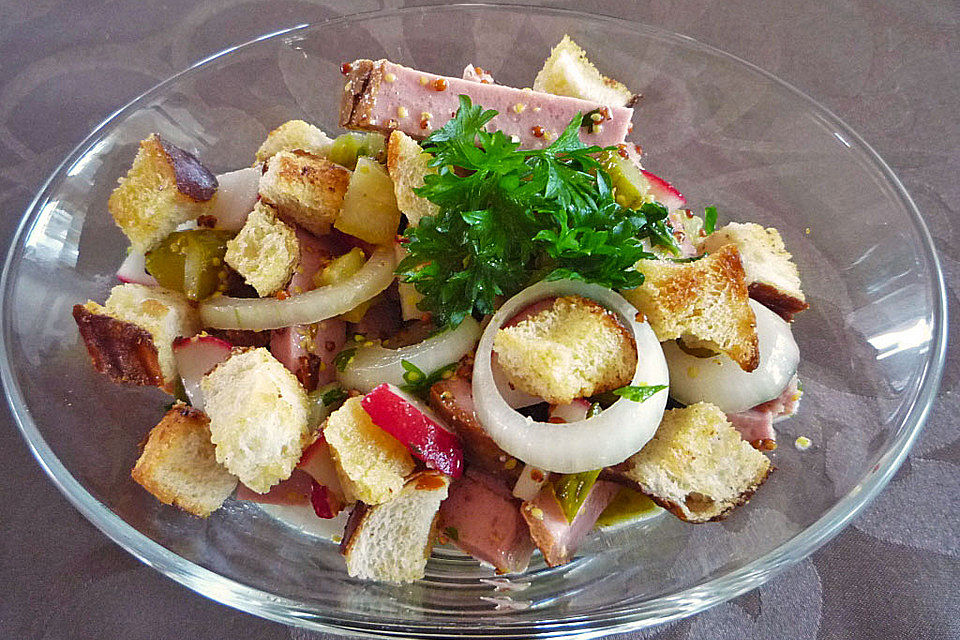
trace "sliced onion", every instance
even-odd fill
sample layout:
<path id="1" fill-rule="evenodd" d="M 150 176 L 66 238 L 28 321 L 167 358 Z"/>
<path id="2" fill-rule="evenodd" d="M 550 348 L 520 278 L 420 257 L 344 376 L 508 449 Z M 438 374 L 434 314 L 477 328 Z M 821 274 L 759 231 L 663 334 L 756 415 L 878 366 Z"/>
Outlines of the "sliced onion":
<path id="1" fill-rule="evenodd" d="M 130 247 L 129 252 L 116 273 L 117 278 L 124 283 L 134 283 L 149 286 L 160 286 L 154 277 L 147 273 L 145 266 L 145 254 L 137 249 Z"/>
<path id="2" fill-rule="evenodd" d="M 512 495 L 520 500 L 527 501 L 533 500 L 537 496 L 549 477 L 549 473 L 526 463 L 512 491 Z"/>
<path id="3" fill-rule="evenodd" d="M 578 295 L 594 300 L 616 314 L 635 340 L 638 354 L 638 366 L 630 385 L 667 385 L 669 376 L 661 348 L 649 324 L 636 321 L 636 309 L 618 294 L 598 285 L 569 280 L 537 283 L 508 300 L 494 316 L 482 335 L 475 358 L 472 383 L 477 417 L 488 434 L 504 451 L 528 464 L 553 472 L 575 473 L 593 470 L 622 462 L 650 440 L 660 423 L 667 398 L 666 392 L 657 393 L 642 403 L 621 399 L 598 415 L 582 421 L 566 424 L 536 422 L 514 411 L 497 390 L 490 365 L 494 338 L 501 325 L 528 304 L 549 296 Z"/>
<path id="4" fill-rule="evenodd" d="M 728 414 L 738 413 L 778 397 L 793 377 L 799 363 L 799 350 L 791 331 L 790 324 L 752 298 L 749 303 L 756 317 L 759 352 L 759 366 L 752 372 L 745 372 L 727 356 L 722 354 L 706 358 L 696 357 L 681 350 L 674 340 L 663 344 L 663 349 L 670 371 L 670 395 L 681 403 L 690 404 L 703 401 L 712 403 Z"/>
<path id="5" fill-rule="evenodd" d="M 460 359 L 471 351 L 479 338 L 481 333 L 480 326 L 472 317 L 467 316 L 456 329 L 445 331 L 416 344 L 396 349 L 387 349 L 377 344 L 357 348 L 357 352 L 342 372 L 338 372 L 338 379 L 347 389 L 355 389 L 367 394 L 383 382 L 399 386 L 404 385 L 402 360 L 408 361 L 427 375 Z"/>
<path id="6" fill-rule="evenodd" d="M 363 267 L 352 277 L 342 282 L 321 287 L 311 291 L 282 300 L 274 298 L 244 299 L 216 296 L 200 303 L 200 315 L 204 326 L 223 329 L 265 330 L 318 322 L 349 311 L 361 303 L 372 298 L 387 288 L 393 280 L 396 262 L 392 246 L 382 246 L 377 248 Z"/>

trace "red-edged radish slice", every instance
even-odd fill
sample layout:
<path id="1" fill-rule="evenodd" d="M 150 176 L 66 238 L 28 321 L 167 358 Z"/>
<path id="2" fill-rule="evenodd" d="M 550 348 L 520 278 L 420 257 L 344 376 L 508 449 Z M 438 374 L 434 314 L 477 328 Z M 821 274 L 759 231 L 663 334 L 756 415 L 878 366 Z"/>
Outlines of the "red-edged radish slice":
<path id="1" fill-rule="evenodd" d="M 591 404 L 582 398 L 576 399 L 571 403 L 562 405 L 551 405 L 548 417 L 550 422 L 561 423 L 572 423 L 586 420 Z"/>
<path id="2" fill-rule="evenodd" d="M 423 461 L 429 467 L 456 478 L 461 475 L 463 466 L 463 452 L 458 438 L 442 426 L 432 412 L 413 398 L 394 386 L 385 383 L 376 387 L 361 400 L 361 405 L 375 424 L 395 437 L 407 447 L 413 455 Z"/>
<path id="3" fill-rule="evenodd" d="M 116 275 L 119 280 L 124 283 L 132 283 L 150 286 L 160 286 L 155 278 L 146 272 L 145 265 L 145 254 L 131 247 L 126 257 L 117 271 Z"/>
<path id="4" fill-rule="evenodd" d="M 218 175 L 217 180 L 219 185 L 212 201 L 209 214 L 217 219 L 216 227 L 234 231 L 239 231 L 244 225 L 249 214 L 253 209 L 258 199 L 259 182 L 263 169 L 259 166 L 254 166 Z"/>
<path id="5" fill-rule="evenodd" d="M 329 447 L 322 434 L 319 439 L 305 449 L 298 464 L 297 468 L 307 473 L 318 483 L 330 489 L 341 497 L 343 496 L 343 491 Z"/>
<path id="6" fill-rule="evenodd" d="M 311 504 L 317 516 L 323 519 L 332 519 L 338 515 L 345 505 L 343 500 L 333 491 L 328 487 L 313 480 L 310 498 Z"/>
<path id="7" fill-rule="evenodd" d="M 646 170 L 641 169 L 641 172 L 648 181 L 648 189 L 655 199 L 670 210 L 682 208 L 686 203 L 685 197 L 674 187 L 668 182 Z"/>
<path id="8" fill-rule="evenodd" d="M 191 405 L 198 409 L 203 410 L 203 399 L 200 385 L 201 379 L 218 364 L 230 356 L 232 345 L 224 340 L 213 336 L 201 335 L 188 338 L 179 337 L 173 342 L 172 349 L 179 373 L 183 381 L 184 388 Z"/>

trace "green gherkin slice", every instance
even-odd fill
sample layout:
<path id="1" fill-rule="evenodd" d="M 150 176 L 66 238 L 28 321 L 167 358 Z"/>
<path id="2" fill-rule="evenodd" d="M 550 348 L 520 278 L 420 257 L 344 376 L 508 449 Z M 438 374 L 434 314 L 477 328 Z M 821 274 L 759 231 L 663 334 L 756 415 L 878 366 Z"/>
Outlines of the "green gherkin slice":
<path id="1" fill-rule="evenodd" d="M 555 494 L 566 519 L 568 523 L 573 521 L 590 492 L 600 473 L 600 469 L 591 471 L 564 475 L 555 481 Z"/>
<path id="2" fill-rule="evenodd" d="M 622 486 L 614 498 L 600 515 L 596 523 L 599 527 L 610 526 L 638 518 L 642 516 L 657 513 L 661 509 L 647 496 L 635 490 Z"/>
<path id="3" fill-rule="evenodd" d="M 603 167 L 610 176 L 616 200 L 621 206 L 632 208 L 638 208 L 648 201 L 647 186 L 647 180 L 633 162 L 628 158 L 624 158 L 615 150 L 608 150 L 601 153 L 599 159 Z"/>
<path id="4" fill-rule="evenodd" d="M 337 137 L 333 142 L 328 155 L 329 160 L 354 171 L 359 156 L 368 156 L 381 160 L 386 147 L 386 141 L 383 135 L 376 133 L 370 133 L 348 132 Z"/>
<path id="5" fill-rule="evenodd" d="M 188 299 L 195 301 L 204 299 L 223 289 L 226 283 L 227 271 L 224 261 L 227 241 L 233 237 L 233 233 L 228 231 L 207 229 L 197 229 L 175 232 L 169 235 L 157 246 L 146 254 L 146 269 L 163 287 L 183 293 Z"/>

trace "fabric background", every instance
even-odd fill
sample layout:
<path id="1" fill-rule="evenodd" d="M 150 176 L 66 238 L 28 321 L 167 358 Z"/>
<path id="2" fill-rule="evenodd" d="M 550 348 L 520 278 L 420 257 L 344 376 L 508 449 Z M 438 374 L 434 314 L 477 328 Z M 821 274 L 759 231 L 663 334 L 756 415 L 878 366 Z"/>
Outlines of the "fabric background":
<path id="1" fill-rule="evenodd" d="M 633 19 L 683 33 L 746 59 L 792 83 L 830 108 L 862 135 L 894 169 L 916 201 L 934 237 L 949 287 L 951 344 L 958 339 L 957 295 L 960 284 L 960 232 L 956 227 L 960 197 L 960 128 L 957 115 L 960 98 L 960 7 L 952 1 L 826 0 L 822 2 L 681 0 L 667 2 L 586 0 L 544 3 Z M 142 91 L 201 57 L 264 32 L 346 13 L 411 4 L 395 0 L 376 2 L 215 0 L 202 3 L 177 1 L 0 0 L 0 235 L 4 249 L 33 193 L 66 153 L 106 115 Z M 758 589 L 687 620 L 622 638 L 690 639 L 960 639 L 960 503 L 959 359 L 949 356 L 939 397 L 916 447 L 885 491 L 849 528 L 815 554 Z M 0 637 L 14 639 L 227 638 L 316 640 L 327 636 L 284 627 L 226 608 L 193 593 L 144 566 L 102 535 L 66 502 L 30 456 L 5 408 L 0 429 L 0 585 Z M 206 38 L 202 46 L 189 38 L 201 25 Z"/>

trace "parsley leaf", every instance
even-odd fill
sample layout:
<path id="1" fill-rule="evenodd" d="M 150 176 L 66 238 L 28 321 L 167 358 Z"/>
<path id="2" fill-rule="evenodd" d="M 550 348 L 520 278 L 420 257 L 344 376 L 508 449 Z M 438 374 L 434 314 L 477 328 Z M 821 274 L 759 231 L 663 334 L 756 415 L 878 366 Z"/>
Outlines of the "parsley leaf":
<path id="1" fill-rule="evenodd" d="M 356 347 L 342 349 L 334 358 L 333 363 L 338 371 L 342 372 L 346 370 L 347 366 L 352 362 L 356 355 L 357 349 Z"/>
<path id="2" fill-rule="evenodd" d="M 486 131 L 496 112 L 474 104 L 462 94 L 456 116 L 425 139 L 422 148 L 433 155 L 430 165 L 438 169 L 414 192 L 439 206 L 439 212 L 405 231 L 405 244 L 409 255 L 398 265 L 397 274 L 424 296 L 418 307 L 432 314 L 440 327 L 457 326 L 469 313 L 493 314 L 499 297 L 512 295 L 538 280 L 576 279 L 616 289 L 634 288 L 642 283 L 642 275 L 633 268 L 638 259 L 655 257 L 645 249 L 644 240 L 676 250 L 676 244 L 667 221 L 667 209 L 659 203 L 647 203 L 634 211 L 615 202 L 610 178 L 595 156 L 602 148 L 585 144 L 578 138 L 583 115 L 577 114 L 554 142 L 542 150 L 523 149 L 500 131 Z"/>
<path id="3" fill-rule="evenodd" d="M 718 214 L 716 207 L 712 206 L 705 207 L 704 227 L 703 228 L 705 234 L 708 235 L 712 234 L 715 230 Z"/>
<path id="4" fill-rule="evenodd" d="M 460 362 L 454 362 L 440 368 L 428 375 L 426 374 L 414 364 L 406 360 L 401 360 L 401 365 L 404 370 L 403 377 L 404 383 L 400 388 L 405 391 L 421 396 L 426 395 L 434 384 L 443 379 L 449 378 L 458 367 Z"/>
<path id="5" fill-rule="evenodd" d="M 643 402 L 662 390 L 667 389 L 667 385 L 641 385 L 637 386 L 626 386 L 613 390 L 613 394 L 620 396 L 635 402 Z"/>
<path id="6" fill-rule="evenodd" d="M 321 397 L 321 401 L 325 407 L 334 407 L 339 408 L 347 398 L 349 394 L 346 390 L 340 387 L 334 387 L 323 393 Z"/>

